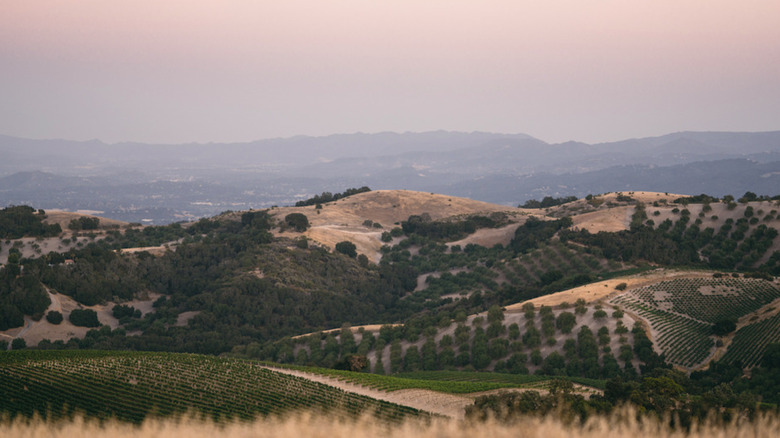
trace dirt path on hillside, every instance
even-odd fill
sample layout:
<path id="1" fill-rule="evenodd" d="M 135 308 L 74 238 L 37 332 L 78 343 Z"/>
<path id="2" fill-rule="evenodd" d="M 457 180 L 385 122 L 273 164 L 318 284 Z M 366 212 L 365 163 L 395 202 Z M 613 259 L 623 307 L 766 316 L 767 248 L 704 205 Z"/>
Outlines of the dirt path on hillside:
<path id="1" fill-rule="evenodd" d="M 441 415 L 456 419 L 463 419 L 466 406 L 473 404 L 474 398 L 420 389 L 411 389 L 386 392 L 356 384 L 343 381 L 331 377 L 294 370 L 263 366 L 263 368 L 278 372 L 303 378 L 337 388 L 348 392 L 366 396 L 376 399 L 410 407 L 435 414 Z"/>

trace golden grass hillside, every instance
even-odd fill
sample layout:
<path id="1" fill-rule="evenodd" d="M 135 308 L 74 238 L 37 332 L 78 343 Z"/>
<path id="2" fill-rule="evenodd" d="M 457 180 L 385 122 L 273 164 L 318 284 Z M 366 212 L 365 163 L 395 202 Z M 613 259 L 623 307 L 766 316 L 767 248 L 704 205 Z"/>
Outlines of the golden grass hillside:
<path id="1" fill-rule="evenodd" d="M 70 212 L 58 210 L 46 210 L 46 216 L 45 223 L 54 224 L 59 224 L 63 231 L 67 231 L 69 223 L 73 220 L 82 217 L 95 218 L 99 218 L 99 229 L 106 229 L 116 227 L 125 227 L 130 224 L 126 222 L 102 217 L 87 213 L 75 212 Z"/>
<path id="2" fill-rule="evenodd" d="M 434 221 L 453 217 L 500 212 L 507 213 L 512 220 L 521 221 L 533 211 L 451 196 L 403 190 L 378 190 L 358 194 L 325 204 L 318 210 L 316 206 L 296 207 L 285 207 L 271 210 L 271 214 L 279 220 L 292 213 L 301 213 L 306 215 L 312 227 L 303 234 L 308 238 L 330 248 L 340 241 L 349 240 L 357 246 L 357 251 L 375 261 L 379 260 L 379 250 L 384 243 L 380 240 L 382 232 L 390 230 L 413 215 L 420 215 L 426 212 Z M 382 225 L 382 229 L 363 225 L 366 220 Z M 280 235 L 290 237 L 299 237 L 299 233 L 288 231 Z M 503 234 L 499 240 L 508 240 Z M 491 234 L 490 241 L 497 240 Z"/>
<path id="3" fill-rule="evenodd" d="M 638 201 L 648 205 L 656 202 L 671 204 L 673 200 L 687 195 L 640 191 L 632 191 L 630 192 L 614 192 L 594 196 L 589 200 L 584 198 L 573 202 L 545 210 L 548 213 L 559 217 L 571 215 L 573 220 L 573 226 L 582 229 L 586 229 L 592 233 L 603 231 L 608 232 L 628 230 L 634 209 L 633 202 Z M 624 196 L 635 200 L 628 203 L 624 202 L 619 199 Z"/>

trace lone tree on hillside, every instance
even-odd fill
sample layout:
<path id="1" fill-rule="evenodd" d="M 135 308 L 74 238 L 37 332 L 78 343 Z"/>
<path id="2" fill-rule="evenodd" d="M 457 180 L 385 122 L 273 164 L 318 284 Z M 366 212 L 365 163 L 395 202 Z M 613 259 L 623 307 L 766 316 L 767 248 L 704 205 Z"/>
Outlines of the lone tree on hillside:
<path id="1" fill-rule="evenodd" d="M 309 222 L 307 217 L 303 214 L 299 213 L 292 213 L 285 216 L 285 223 L 294 229 L 298 232 L 303 232 L 307 230 L 309 226 Z"/>
<path id="2" fill-rule="evenodd" d="M 357 255 L 356 248 L 355 244 L 349 241 L 341 241 L 335 245 L 335 250 L 352 258 L 355 258 Z"/>

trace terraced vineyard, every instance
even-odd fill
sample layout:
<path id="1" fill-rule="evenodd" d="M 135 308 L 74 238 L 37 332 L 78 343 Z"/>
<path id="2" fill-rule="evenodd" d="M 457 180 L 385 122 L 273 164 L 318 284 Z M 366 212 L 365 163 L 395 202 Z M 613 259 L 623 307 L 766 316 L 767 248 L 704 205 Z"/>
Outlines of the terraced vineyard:
<path id="1" fill-rule="evenodd" d="M 727 319 L 736 319 L 757 310 L 780 297 L 780 289 L 772 283 L 764 280 L 725 278 L 691 278 L 666 281 L 630 291 L 612 300 L 613 304 L 623 306 L 645 319 L 656 333 L 655 340 L 656 345 L 666 356 L 667 362 L 684 367 L 694 367 L 703 363 L 714 350 L 715 341 L 712 335 L 712 327 L 715 322 Z"/>
<path id="2" fill-rule="evenodd" d="M 743 367 L 748 368 L 758 365 L 768 344 L 774 342 L 780 342 L 780 313 L 773 316 L 743 327 L 737 331 L 726 353 L 721 359 L 722 362 L 730 364 L 740 361 Z"/>
<path id="3" fill-rule="evenodd" d="M 387 421 L 421 414 L 416 410 L 349 393 L 318 383 L 264 369 L 256 362 L 197 355 L 160 353 L 72 351 L 24 351 L 0 353 L 0 413 L 29 416 L 37 414 L 45 418 L 69 417 L 78 411 L 95 418 L 114 418 L 124 421 L 141 422 L 148 416 L 176 416 L 190 412 L 218 420 L 237 418 L 249 420 L 261 415 L 276 414 L 304 408 L 316 412 L 352 416 L 371 413 Z"/>

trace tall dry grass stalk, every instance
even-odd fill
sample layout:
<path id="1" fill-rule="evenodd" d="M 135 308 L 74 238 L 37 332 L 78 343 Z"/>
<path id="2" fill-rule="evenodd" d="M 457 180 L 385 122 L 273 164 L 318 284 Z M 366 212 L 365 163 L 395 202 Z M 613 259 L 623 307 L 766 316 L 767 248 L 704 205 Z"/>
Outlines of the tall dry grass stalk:
<path id="1" fill-rule="evenodd" d="M 637 422 L 632 414 L 624 412 L 618 416 L 594 418 L 583 426 L 566 425 L 554 418 L 529 418 L 511 425 L 492 422 L 470 422 L 437 419 L 428 421 L 413 420 L 391 425 L 366 417 L 355 420 L 303 413 L 285 418 L 266 418 L 255 421 L 218 424 L 190 417 L 178 419 L 151 419 L 138 426 L 114 421 L 100 422 L 81 418 L 59 421 L 43 421 L 39 419 L 4 421 L 0 422 L 0 438 L 74 438 L 78 437 L 135 438 L 303 438 L 370 437 L 403 438 L 514 438 L 518 437 L 539 438 L 683 438 L 775 438 L 780 436 L 780 419 L 776 416 L 764 416 L 751 423 L 722 425 L 697 425 L 688 432 L 671 429 L 660 421 Z"/>

